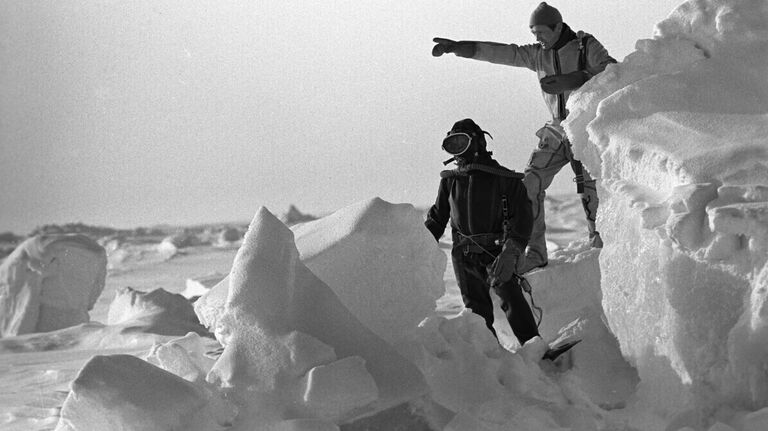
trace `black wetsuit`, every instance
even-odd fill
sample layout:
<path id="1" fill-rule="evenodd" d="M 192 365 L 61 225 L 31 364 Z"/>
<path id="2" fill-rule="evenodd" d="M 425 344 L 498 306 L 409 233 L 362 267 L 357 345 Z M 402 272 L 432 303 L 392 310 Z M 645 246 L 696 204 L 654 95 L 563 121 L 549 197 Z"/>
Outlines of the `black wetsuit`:
<path id="1" fill-rule="evenodd" d="M 502 167 L 485 152 L 471 164 L 452 171 L 443 171 L 436 202 L 429 210 L 425 224 L 438 241 L 450 220 L 453 241 L 452 258 L 455 273 L 465 306 L 484 318 L 489 329 L 496 335 L 492 325 L 494 318 L 487 268 L 501 251 L 503 242 L 505 213 L 508 221 L 507 237 L 524 251 L 530 237 L 532 226 L 532 210 L 526 189 L 522 182 L 523 175 Z M 512 329 L 521 344 L 538 334 L 536 322 L 518 281 L 514 278 L 493 288 L 501 300 L 501 306 Z"/>

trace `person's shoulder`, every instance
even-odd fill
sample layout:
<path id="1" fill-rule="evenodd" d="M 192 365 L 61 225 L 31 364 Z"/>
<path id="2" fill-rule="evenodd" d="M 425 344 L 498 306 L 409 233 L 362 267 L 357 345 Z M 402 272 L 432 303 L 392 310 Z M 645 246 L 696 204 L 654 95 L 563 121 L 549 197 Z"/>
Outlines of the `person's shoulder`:
<path id="1" fill-rule="evenodd" d="M 524 174 L 508 168 L 504 166 L 497 162 L 496 163 L 499 171 L 499 175 L 512 180 L 516 181 L 524 179 Z"/>
<path id="2" fill-rule="evenodd" d="M 464 172 L 458 169 L 453 169 L 449 170 L 444 170 L 440 172 L 440 176 L 441 180 L 444 180 L 456 177 L 457 176 L 466 176 L 466 172 Z"/>
<path id="3" fill-rule="evenodd" d="M 576 40 L 579 41 L 580 39 L 582 43 L 589 44 L 601 44 L 600 42 L 593 34 L 586 32 L 580 30 L 580 31 L 576 32 L 577 36 Z"/>
<path id="4" fill-rule="evenodd" d="M 521 180 L 524 176 L 523 174 L 507 168 L 498 163 L 496 160 L 492 160 L 488 163 L 473 165 L 471 165 L 471 169 L 482 172 L 486 174 L 513 180 Z"/>
<path id="5" fill-rule="evenodd" d="M 520 45 L 510 44 L 510 46 L 514 45 L 518 49 L 526 51 L 533 53 L 537 53 L 542 52 L 543 49 L 542 46 L 538 43 L 529 44 L 531 43 L 527 44 L 524 44 Z"/>

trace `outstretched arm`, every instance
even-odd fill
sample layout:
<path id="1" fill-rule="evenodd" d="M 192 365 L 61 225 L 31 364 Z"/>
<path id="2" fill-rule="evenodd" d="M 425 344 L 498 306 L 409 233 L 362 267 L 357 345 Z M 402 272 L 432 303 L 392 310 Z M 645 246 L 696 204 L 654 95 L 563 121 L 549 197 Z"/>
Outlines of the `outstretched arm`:
<path id="1" fill-rule="evenodd" d="M 438 37 L 433 39 L 436 44 L 433 48 L 432 55 L 437 57 L 447 53 L 453 53 L 457 56 L 495 63 L 520 67 L 525 67 L 535 71 L 535 57 L 536 45 L 526 45 L 520 46 L 513 44 L 506 44 L 494 42 L 476 41 L 455 41 L 448 39 Z"/>

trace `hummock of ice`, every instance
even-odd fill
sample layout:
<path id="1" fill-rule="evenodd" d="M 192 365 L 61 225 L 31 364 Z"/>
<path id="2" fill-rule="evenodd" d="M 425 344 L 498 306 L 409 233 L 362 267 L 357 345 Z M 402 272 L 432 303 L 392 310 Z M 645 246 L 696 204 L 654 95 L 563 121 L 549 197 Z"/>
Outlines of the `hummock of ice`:
<path id="1" fill-rule="evenodd" d="M 133 331 L 166 335 L 184 335 L 191 331 L 205 336 L 209 332 L 200 324 L 192 305 L 184 296 L 168 292 L 161 288 L 146 292 L 139 291 L 129 287 L 118 288 L 108 311 L 107 320 L 107 325 L 120 325 L 124 328 L 122 332 Z"/>
<path id="2" fill-rule="evenodd" d="M 326 217 L 294 227 L 296 242 L 303 263 L 333 290 L 347 308 L 376 334 L 395 345 L 404 340 L 423 318 L 435 312 L 435 301 L 444 294 L 443 272 L 446 266 L 446 255 L 435 246 L 435 241 L 423 224 L 423 213 L 408 204 L 391 204 L 378 197 L 345 207 Z M 344 268 L 366 268 L 363 272 Z"/>
<path id="3" fill-rule="evenodd" d="M 768 2 L 761 0 L 699 0 L 682 3 L 667 19 L 658 24 L 655 39 L 637 41 L 638 50 L 591 81 L 568 102 L 571 113 L 565 127 L 574 142 L 574 152 L 599 180 L 602 205 L 597 220 L 606 245 L 600 256 L 604 311 L 611 328 L 618 338 L 624 354 L 637 366 L 641 381 L 638 395 L 649 411 L 664 417 L 677 416 L 674 430 L 686 425 L 697 429 L 707 425 L 710 415 L 719 411 L 720 418 L 733 419 L 728 409 L 752 411 L 768 406 L 768 313 L 765 306 L 768 289 L 768 84 Z"/>
<path id="4" fill-rule="evenodd" d="M 107 262 L 105 249 L 84 235 L 38 235 L 23 242 L 0 264 L 0 337 L 51 331 L 90 321 L 88 311 L 92 308 L 104 288 Z"/>
<path id="5" fill-rule="evenodd" d="M 134 356 L 126 355 L 98 356 L 91 358 L 71 384 L 71 390 L 63 405 L 59 422 L 56 431 L 98 431 L 111 430 L 134 431 L 166 431 L 170 430 L 211 431 L 227 429 L 235 415 L 236 410 L 220 399 L 217 394 L 201 385 L 197 385 Z"/>
<path id="6" fill-rule="evenodd" d="M 594 403 L 607 408 L 624 405 L 634 392 L 637 382 L 637 372 L 623 359 L 618 342 L 605 324 L 601 304 L 602 297 L 598 259 L 600 252 L 596 249 L 571 247 L 550 257 L 546 270 L 534 271 L 526 276 L 531 285 L 534 303 L 543 310 L 539 331 L 546 340 L 578 338 L 581 342 L 571 353 L 571 377 L 580 379 L 579 387 Z M 511 331 L 501 312 L 500 307 L 496 307 L 496 327 L 498 332 L 511 339 Z"/>
<path id="7" fill-rule="evenodd" d="M 446 255 L 435 246 L 435 240 L 423 226 L 423 214 L 409 204 L 391 204 L 379 198 L 372 198 L 343 208 L 328 216 L 293 227 L 296 243 L 302 262 L 336 294 L 344 305 L 368 328 L 395 347 L 407 342 L 410 332 L 427 316 L 434 312 L 436 300 L 444 294 L 443 276 L 446 264 Z M 218 303 L 217 307 L 196 307 L 201 322 L 211 326 L 224 302 L 229 283 L 228 276 L 211 289 L 211 293 L 206 295 L 206 304 Z"/>
<path id="8" fill-rule="evenodd" d="M 432 316 L 420 325 L 416 338 L 422 352 L 413 358 L 428 380 L 431 399 L 449 413 L 435 416 L 436 429 L 447 431 L 518 431 L 563 430 L 585 431 L 621 429 L 623 420 L 612 416 L 611 410 L 623 407 L 633 396 L 637 377 L 632 367 L 621 358 L 618 343 L 601 321 L 596 251 L 588 251 L 575 254 L 572 260 L 554 258 L 546 270 L 530 275 L 537 304 L 545 308 L 541 329 L 542 336 L 550 341 L 558 337 L 583 339 L 581 343 L 554 363 L 540 360 L 548 345 L 540 338 L 535 338 L 512 353 L 502 347 L 487 329 L 483 319 L 467 310 L 452 318 Z M 507 345 L 511 332 L 502 315 L 496 315 L 496 323 L 502 343 Z"/>
<path id="9" fill-rule="evenodd" d="M 292 417 L 324 420 L 337 423 L 377 412 L 414 399 L 426 392 L 424 378 L 416 367 L 400 355 L 386 342 L 366 328 L 340 301 L 330 288 L 313 274 L 301 261 L 291 231 L 264 207 L 255 216 L 233 263 L 231 276 L 197 301 L 195 308 L 203 323 L 209 326 L 225 349 L 209 373 L 208 380 L 238 394 L 240 398 L 251 404 L 247 410 L 263 424 L 281 420 L 290 410 Z M 228 289 L 223 305 L 220 301 L 219 285 Z M 275 406 L 279 399 L 282 407 Z"/>

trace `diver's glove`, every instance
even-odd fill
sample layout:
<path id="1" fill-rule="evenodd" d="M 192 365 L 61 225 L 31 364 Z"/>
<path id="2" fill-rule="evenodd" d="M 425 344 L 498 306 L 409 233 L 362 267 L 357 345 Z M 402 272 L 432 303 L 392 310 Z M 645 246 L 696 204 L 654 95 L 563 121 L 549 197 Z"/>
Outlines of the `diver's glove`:
<path id="1" fill-rule="evenodd" d="M 432 50 L 432 56 L 438 57 L 446 53 L 453 53 L 458 56 L 470 58 L 473 57 L 476 51 L 476 43 L 468 41 L 455 41 L 448 39 L 436 37 L 432 39 L 436 44 Z"/>
<path id="2" fill-rule="evenodd" d="M 488 278 L 491 286 L 496 286 L 505 283 L 511 279 L 513 275 L 518 273 L 518 267 L 522 262 L 521 256 L 522 256 L 524 247 L 521 247 L 511 239 L 507 239 L 504 244 L 501 251 L 494 261 L 488 267 Z"/>
<path id="3" fill-rule="evenodd" d="M 543 91 L 549 94 L 559 94 L 568 91 L 574 90 L 582 86 L 590 77 L 589 73 L 583 70 L 565 74 L 551 75 L 541 78 L 540 84 Z"/>

